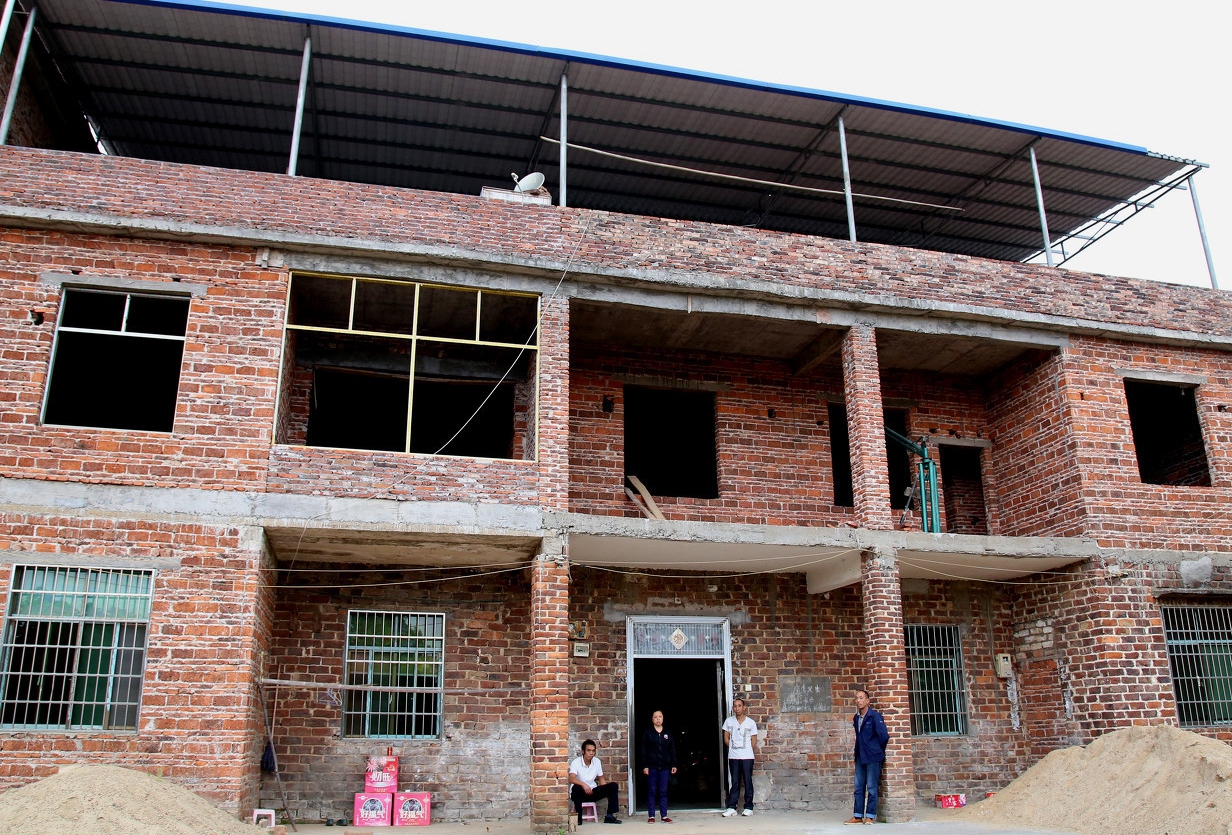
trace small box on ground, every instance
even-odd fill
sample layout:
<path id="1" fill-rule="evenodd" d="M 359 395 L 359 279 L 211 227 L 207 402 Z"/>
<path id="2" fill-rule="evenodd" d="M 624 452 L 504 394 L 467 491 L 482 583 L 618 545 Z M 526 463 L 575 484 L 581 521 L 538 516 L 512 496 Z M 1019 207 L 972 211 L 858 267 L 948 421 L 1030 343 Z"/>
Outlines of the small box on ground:
<path id="1" fill-rule="evenodd" d="M 403 792 L 395 794 L 393 809 L 393 826 L 425 826 L 430 824 L 430 814 L 431 802 L 429 793 L 417 792 Z"/>
<path id="2" fill-rule="evenodd" d="M 938 808 L 954 808 L 965 807 L 966 803 L 966 798 L 965 794 L 949 794 L 947 795 L 935 795 L 935 801 Z"/>
<path id="3" fill-rule="evenodd" d="M 399 758 L 395 756 L 369 756 L 367 760 L 365 772 L 365 782 L 364 791 L 371 794 L 384 793 L 397 793 L 399 766 Z"/>
<path id="4" fill-rule="evenodd" d="M 386 827 L 391 825 L 392 793 L 356 793 L 354 803 L 353 822 L 359 826 L 382 826 Z"/>

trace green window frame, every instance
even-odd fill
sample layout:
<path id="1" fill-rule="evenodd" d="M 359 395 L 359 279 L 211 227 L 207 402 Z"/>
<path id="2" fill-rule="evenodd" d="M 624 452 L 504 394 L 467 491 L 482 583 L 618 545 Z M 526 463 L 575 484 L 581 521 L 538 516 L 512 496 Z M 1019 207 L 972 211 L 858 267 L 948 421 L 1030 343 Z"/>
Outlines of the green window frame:
<path id="1" fill-rule="evenodd" d="M 1179 723 L 1182 728 L 1232 724 L 1232 605 L 1169 605 L 1161 607 L 1163 623 Z"/>
<path id="2" fill-rule="evenodd" d="M 442 736 L 442 724 L 445 640 L 445 614 L 432 613 L 353 610 L 348 613 L 345 667 L 345 693 L 343 713 L 343 736 L 348 738 L 403 739 L 436 739 Z"/>
<path id="3" fill-rule="evenodd" d="M 916 736 L 945 736 L 964 735 L 968 733 L 968 722 L 965 677 L 963 669 L 961 636 L 958 626 L 917 624 L 905 626 L 905 645 L 907 660 L 912 734 Z"/>
<path id="4" fill-rule="evenodd" d="M 0 727 L 10 730 L 136 730 L 146 655 L 154 572 L 139 570 L 20 565 L 13 568 L 0 656 Z"/>

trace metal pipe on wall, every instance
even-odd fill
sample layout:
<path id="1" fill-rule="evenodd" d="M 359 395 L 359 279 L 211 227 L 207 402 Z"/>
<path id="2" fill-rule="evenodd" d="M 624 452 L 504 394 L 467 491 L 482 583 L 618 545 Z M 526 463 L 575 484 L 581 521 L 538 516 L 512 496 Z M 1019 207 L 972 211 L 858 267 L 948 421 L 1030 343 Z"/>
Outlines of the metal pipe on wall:
<path id="1" fill-rule="evenodd" d="M 849 239 L 853 242 L 857 242 L 856 228 L 854 216 L 852 189 L 843 117 L 839 117 L 838 126 L 846 208 L 849 231 Z"/>
<path id="2" fill-rule="evenodd" d="M 568 147 L 567 128 L 567 90 L 568 86 L 567 75 L 562 73 L 560 83 L 560 146 L 559 169 L 559 189 L 558 206 L 567 208 L 567 151 Z"/>
<path id="3" fill-rule="evenodd" d="M 1195 212 L 1212 288 L 1219 289 L 1211 252 L 1197 193 L 1194 182 L 1194 174 L 1187 178 L 1187 182 Z"/>
<path id="4" fill-rule="evenodd" d="M 7 144 L 7 138 L 16 104 L 21 81 L 30 46 L 36 18 L 37 8 L 33 8 L 29 13 L 22 39 L 15 63 L 2 118 L 0 118 L 0 145 Z M 10 13 L 6 6 L 6 13 Z"/>
<path id="5" fill-rule="evenodd" d="M 1046 256 L 1047 265 L 1051 267 L 1055 265 L 1047 223 L 1041 183 L 1035 151 L 1033 145 L 1029 149 L 1031 167 L 1033 175 L 1036 198 Z"/>
<path id="6" fill-rule="evenodd" d="M 292 139 L 287 174 L 292 176 L 296 175 L 297 165 L 301 139 L 303 118 L 305 107 L 311 55 L 311 38 L 306 36 L 304 44 Z"/>

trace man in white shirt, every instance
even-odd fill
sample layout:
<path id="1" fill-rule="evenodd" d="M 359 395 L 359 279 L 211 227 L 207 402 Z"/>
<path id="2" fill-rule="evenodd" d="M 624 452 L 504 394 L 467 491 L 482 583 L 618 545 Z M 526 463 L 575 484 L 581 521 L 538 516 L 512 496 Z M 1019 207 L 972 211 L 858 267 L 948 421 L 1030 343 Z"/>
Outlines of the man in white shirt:
<path id="1" fill-rule="evenodd" d="M 619 807 L 617 783 L 608 781 L 603 772 L 601 761 L 595 756 L 597 747 L 593 740 L 587 738 L 582 745 L 582 755 L 571 762 L 568 771 L 570 786 L 570 795 L 578 814 L 578 825 L 582 824 L 581 803 L 596 802 L 600 799 L 606 797 L 608 802 L 604 823 L 621 824 L 621 820 L 615 816 Z"/>
<path id="2" fill-rule="evenodd" d="M 755 721 L 746 716 L 746 705 L 743 699 L 735 698 L 732 708 L 733 716 L 727 718 L 722 727 L 725 742 L 728 747 L 728 761 L 730 784 L 724 817 L 735 816 L 741 780 L 745 785 L 744 817 L 753 815 L 754 799 L 754 789 L 752 777 L 753 764 L 756 751 L 758 730 Z"/>

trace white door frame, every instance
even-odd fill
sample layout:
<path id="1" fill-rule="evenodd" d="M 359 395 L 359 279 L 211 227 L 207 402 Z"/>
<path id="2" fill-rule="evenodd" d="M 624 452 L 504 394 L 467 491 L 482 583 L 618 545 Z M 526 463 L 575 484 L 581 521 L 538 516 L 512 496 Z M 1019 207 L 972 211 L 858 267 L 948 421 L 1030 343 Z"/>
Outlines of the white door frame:
<path id="1" fill-rule="evenodd" d="M 726 708 L 733 700 L 730 620 L 725 617 L 714 617 L 664 614 L 660 615 L 629 615 L 626 619 L 626 696 L 628 739 L 628 758 L 627 813 L 631 818 L 635 813 L 636 796 L 635 792 L 636 782 L 635 770 L 637 741 L 632 738 L 635 725 L 634 708 L 634 659 L 639 658 L 686 658 L 720 660 L 722 664 L 726 702 L 721 708 Z M 722 646 L 720 652 L 689 652 L 687 647 L 678 652 L 664 653 L 634 653 L 635 627 L 639 624 L 668 624 L 720 625 L 722 630 Z"/>

